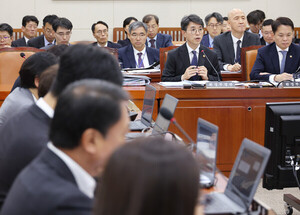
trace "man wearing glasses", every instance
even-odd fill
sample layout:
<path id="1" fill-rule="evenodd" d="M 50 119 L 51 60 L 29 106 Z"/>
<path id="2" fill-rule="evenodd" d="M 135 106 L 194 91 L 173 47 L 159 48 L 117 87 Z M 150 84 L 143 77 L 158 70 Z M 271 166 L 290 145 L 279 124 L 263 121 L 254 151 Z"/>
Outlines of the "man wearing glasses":
<path id="1" fill-rule="evenodd" d="M 199 80 L 218 80 L 218 76 L 220 76 L 218 61 L 216 53 L 215 53 L 208 48 L 200 44 L 203 36 L 203 28 L 204 24 L 201 18 L 195 14 L 191 14 L 191 15 L 183 17 L 181 21 L 181 27 L 182 33 L 186 39 L 186 43 L 179 47 L 169 52 L 168 55 L 164 70 L 162 74 L 162 81 L 173 81 L 190 80 L 194 81 Z"/>
<path id="2" fill-rule="evenodd" d="M 117 48 L 117 49 L 122 47 L 120 44 L 114 43 L 110 41 L 108 41 L 108 26 L 105 22 L 101 21 L 97 21 L 99 22 L 93 24 L 91 28 L 93 35 L 97 41 L 98 42 L 92 43 L 92 45 L 102 47 Z"/>
<path id="3" fill-rule="evenodd" d="M 131 42 L 131 44 L 127 46 L 123 47 L 118 50 L 119 61 L 122 68 L 146 68 L 156 62 L 159 62 L 159 50 L 149 47 L 148 48 L 145 44 L 147 36 L 147 26 L 144 22 L 137 21 L 130 24 L 129 29 L 129 34 L 128 36 Z"/>
<path id="4" fill-rule="evenodd" d="M 40 48 L 53 45 L 55 44 L 55 40 L 53 27 L 52 27 L 54 20 L 58 18 L 56 15 L 47 15 L 43 20 L 43 35 L 33 38 L 28 41 L 28 46 L 38 48 Z"/>
<path id="5" fill-rule="evenodd" d="M 144 17 L 142 21 L 147 25 L 148 29 L 148 35 L 146 42 L 146 46 L 157 49 L 165 47 L 173 46 L 172 42 L 172 38 L 171 35 L 158 33 L 159 27 L 159 19 L 156 15 L 150 14 L 149 14 L 145 16 Z"/>
<path id="6" fill-rule="evenodd" d="M 208 33 L 204 35 L 202 40 L 200 44 L 210 48 L 213 48 L 213 44 L 214 40 L 215 37 L 221 34 L 222 26 L 223 22 L 223 18 L 221 14 L 216 12 L 209 14 L 205 17 L 205 22 Z"/>
<path id="7" fill-rule="evenodd" d="M 13 33 L 13 29 L 10 25 L 6 23 L 2 23 L 1 25 L 0 23 L 0 48 L 10 48 L 11 46 Z"/>

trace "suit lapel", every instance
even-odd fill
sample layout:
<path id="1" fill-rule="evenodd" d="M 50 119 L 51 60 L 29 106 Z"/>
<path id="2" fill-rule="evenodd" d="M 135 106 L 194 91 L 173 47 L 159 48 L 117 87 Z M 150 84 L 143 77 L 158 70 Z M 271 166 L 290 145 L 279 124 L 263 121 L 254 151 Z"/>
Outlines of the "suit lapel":
<path id="1" fill-rule="evenodd" d="M 180 59 L 179 59 L 183 64 L 183 68 L 185 68 L 189 67 L 191 63 L 190 62 L 189 54 L 188 52 L 187 45 L 186 43 L 180 47 L 179 48 L 179 55 Z"/>
<path id="2" fill-rule="evenodd" d="M 151 54 L 151 50 L 147 47 L 146 48 L 146 52 L 149 63 L 150 66 L 154 61 L 154 56 L 155 55 Z"/>
<path id="3" fill-rule="evenodd" d="M 226 42 L 227 46 L 227 49 L 229 53 L 230 61 L 232 63 L 234 63 L 235 55 L 234 51 L 234 47 L 232 37 L 230 32 L 227 36 L 227 44 Z"/>
<path id="4" fill-rule="evenodd" d="M 205 58 L 203 53 L 201 52 L 203 49 L 200 44 L 198 59 L 198 66 L 204 66 Z"/>
<path id="5" fill-rule="evenodd" d="M 296 63 L 294 62 L 295 63 L 291 62 L 293 61 L 293 56 L 296 56 L 295 49 L 294 50 L 294 46 L 292 43 L 289 48 L 289 51 L 287 53 L 285 67 L 285 71 L 289 71 L 294 72 L 296 71 L 293 71 L 293 64 L 294 64 Z"/>
<path id="6" fill-rule="evenodd" d="M 276 74 L 280 74 L 280 68 L 279 59 L 276 47 L 276 45 L 274 42 L 271 48 L 270 46 L 271 50 L 271 59 L 273 67 L 273 71 L 274 70 Z"/>
<path id="7" fill-rule="evenodd" d="M 130 63 L 130 68 L 136 68 L 137 63 L 136 63 L 133 49 L 132 45 L 128 45 L 130 46 L 127 46 L 126 55 L 128 59 L 128 60 Z"/>
<path id="8" fill-rule="evenodd" d="M 162 36 L 159 32 L 157 35 L 156 42 L 156 47 L 157 49 L 161 48 L 163 44 L 162 45 L 163 40 Z"/>

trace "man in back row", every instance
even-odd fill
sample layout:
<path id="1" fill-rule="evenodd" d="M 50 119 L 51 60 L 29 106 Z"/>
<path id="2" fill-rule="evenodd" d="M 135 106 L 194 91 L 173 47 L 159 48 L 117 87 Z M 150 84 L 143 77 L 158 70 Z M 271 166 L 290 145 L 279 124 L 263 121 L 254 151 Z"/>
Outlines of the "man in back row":
<path id="1" fill-rule="evenodd" d="M 9 24 L 5 23 L 1 23 L 0 26 L 0 48 L 10 48 L 11 46 L 11 45 L 13 38 L 13 29 Z"/>
<path id="2" fill-rule="evenodd" d="M 223 18 L 221 14 L 216 12 L 209 14 L 205 17 L 205 22 L 208 33 L 204 35 L 201 41 L 201 45 L 203 45 L 209 48 L 213 48 L 214 38 L 219 35 L 221 34 L 222 26 L 223 22 Z"/>
<path id="3" fill-rule="evenodd" d="M 241 70 L 241 48 L 250 46 L 255 45 L 260 45 L 260 39 L 258 35 L 246 31 L 246 17 L 243 11 L 239 9 L 234 9 L 229 12 L 228 17 L 228 22 L 231 26 L 231 32 L 226 32 L 214 38 L 214 49 L 218 56 L 220 69 L 222 70 L 236 72 Z"/>

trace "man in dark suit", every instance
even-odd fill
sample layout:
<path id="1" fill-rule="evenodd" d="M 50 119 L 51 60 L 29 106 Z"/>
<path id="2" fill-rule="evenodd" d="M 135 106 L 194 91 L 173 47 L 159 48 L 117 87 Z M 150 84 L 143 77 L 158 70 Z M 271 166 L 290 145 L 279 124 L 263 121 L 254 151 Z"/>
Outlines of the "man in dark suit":
<path id="1" fill-rule="evenodd" d="M 147 25 L 148 29 L 147 35 L 146 46 L 157 49 L 165 47 L 173 46 L 172 42 L 172 38 L 171 35 L 158 33 L 159 29 L 159 18 L 155 15 L 151 14 L 147 14 L 149 15 L 144 16 L 142 21 Z"/>
<path id="2" fill-rule="evenodd" d="M 50 123 L 58 97 L 62 91 L 68 84 L 78 80 L 90 78 L 101 79 L 109 81 L 122 87 L 123 79 L 119 65 L 115 57 L 103 50 L 92 46 L 79 45 L 69 46 L 60 58 L 59 70 L 53 86 L 49 92 L 44 97 L 39 99 L 34 105 L 30 106 L 9 119 L 7 121 L 0 130 L 0 207 L 3 202 L 14 180 L 21 170 L 35 158 L 41 150 L 45 148 L 48 141 L 48 132 Z"/>
<path id="3" fill-rule="evenodd" d="M 218 56 L 220 68 L 222 70 L 231 71 L 236 72 L 241 70 L 241 57 L 240 55 L 242 47 L 246 47 L 254 45 L 260 45 L 260 40 L 258 35 L 249 32 L 245 32 L 246 28 L 246 17 L 243 11 L 239 9 L 234 9 L 229 12 L 228 17 L 228 21 L 231 26 L 231 32 L 226 32 L 214 38 L 214 49 Z"/>
<path id="4" fill-rule="evenodd" d="M 281 17 L 274 21 L 272 25 L 272 29 L 274 33 L 274 38 L 275 42 L 258 50 L 257 58 L 251 72 L 250 77 L 253 80 L 261 80 L 273 82 L 279 82 L 287 80 L 293 80 L 293 75 L 300 67 L 300 47 L 292 43 L 294 32 L 294 26 L 293 21 L 286 17 Z"/>
<path id="5" fill-rule="evenodd" d="M 203 45 L 210 48 L 213 48 L 214 38 L 219 35 L 221 34 L 222 26 L 223 22 L 223 18 L 221 14 L 216 12 L 209 14 L 205 17 L 205 22 L 208 33 L 204 35 L 201 41 L 201 45 Z"/>
<path id="6" fill-rule="evenodd" d="M 274 42 L 274 34 L 272 30 L 272 25 L 274 21 L 272 19 L 269 19 L 265 20 L 262 24 L 262 30 L 261 28 L 262 37 L 260 38 L 261 44 L 262 45 L 268 45 Z"/>
<path id="7" fill-rule="evenodd" d="M 48 46 L 55 44 L 55 39 L 53 27 L 52 27 L 54 20 L 58 18 L 56 15 L 47 15 L 43 20 L 43 35 L 30 39 L 27 44 L 30 47 L 40 48 Z"/>
<path id="8" fill-rule="evenodd" d="M 110 41 L 108 41 L 108 29 L 109 29 L 107 24 L 106 23 L 102 21 L 98 21 L 98 22 L 93 24 L 91 28 L 93 35 L 97 41 L 98 42 L 92 43 L 92 45 L 102 47 L 117 48 L 117 49 L 122 47 L 120 44 L 114 43 Z"/>
<path id="9" fill-rule="evenodd" d="M 181 21 L 181 26 L 182 32 L 188 42 L 178 48 L 173 50 L 168 53 L 167 61 L 162 75 L 162 81 L 170 81 L 193 80 L 221 80 L 217 56 L 214 52 L 210 50 L 206 47 L 201 45 L 200 44 L 203 34 L 204 29 L 203 28 L 204 24 L 202 20 L 199 16 L 193 14 L 188 16 L 183 17 Z M 211 65 L 209 62 L 210 59 Z"/>
<path id="10" fill-rule="evenodd" d="M 34 16 L 24 16 L 22 20 L 22 29 L 24 36 L 24 37 L 19 39 L 12 42 L 12 47 L 22 47 L 27 46 L 27 43 L 29 39 L 36 37 L 37 32 L 37 28 L 39 23 L 38 19 Z"/>
<path id="11" fill-rule="evenodd" d="M 139 21 L 137 21 L 132 23 L 129 27 L 129 35 L 128 35 L 132 45 L 129 45 L 125 47 L 120 48 L 118 51 L 119 61 L 123 69 L 124 68 L 144 68 L 148 67 L 155 62 L 159 62 L 159 51 L 156 49 L 149 47 L 146 46 L 145 43 L 147 36 L 147 25 Z"/>
<path id="12" fill-rule="evenodd" d="M 73 214 L 90 215 L 92 211 L 92 201 L 96 184 L 96 180 L 92 177 L 97 177 L 103 170 L 107 159 L 114 150 L 125 142 L 125 135 L 128 131 L 129 119 L 125 103 L 128 99 L 127 93 L 123 91 L 121 87 L 105 81 L 95 80 L 83 80 L 74 83 L 67 87 L 59 97 L 50 129 L 50 141 L 45 148 L 34 161 L 25 168 L 16 179 L 9 193 L 0 214 L 9 214 L 13 215 L 21 214 L 25 215 L 38 214 Z"/>

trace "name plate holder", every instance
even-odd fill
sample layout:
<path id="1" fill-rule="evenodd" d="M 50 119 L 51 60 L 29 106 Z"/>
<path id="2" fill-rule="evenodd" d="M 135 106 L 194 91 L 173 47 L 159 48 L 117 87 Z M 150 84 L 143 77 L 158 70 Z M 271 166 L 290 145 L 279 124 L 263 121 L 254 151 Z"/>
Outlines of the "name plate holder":
<path id="1" fill-rule="evenodd" d="M 285 81 L 282 82 L 282 87 L 285 88 L 300 88 L 300 82 Z"/>
<path id="2" fill-rule="evenodd" d="M 213 89 L 222 88 L 220 89 L 229 88 L 235 88 L 235 82 L 229 81 L 219 81 L 221 82 L 215 81 L 211 81 L 206 83 L 206 88 L 209 89 Z"/>

